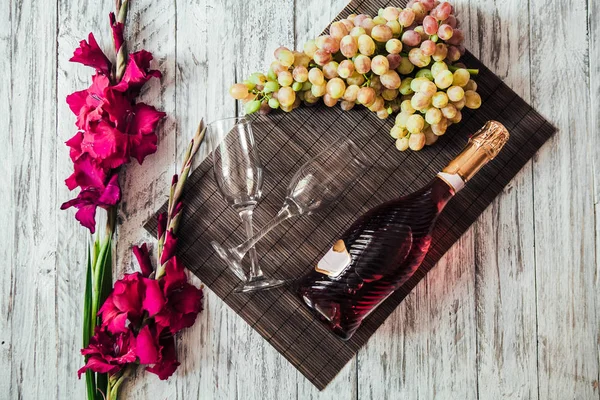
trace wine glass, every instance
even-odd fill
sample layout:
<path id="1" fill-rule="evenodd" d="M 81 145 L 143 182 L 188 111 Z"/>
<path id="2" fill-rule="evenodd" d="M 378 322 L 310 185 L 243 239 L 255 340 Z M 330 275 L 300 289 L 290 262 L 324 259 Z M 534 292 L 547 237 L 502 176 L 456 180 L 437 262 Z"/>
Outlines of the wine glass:
<path id="1" fill-rule="evenodd" d="M 369 164 L 367 156 L 348 137 L 339 140 L 300 167 L 289 184 L 283 206 L 275 217 L 262 229 L 249 239 L 237 246 L 227 249 L 215 241 L 210 242 L 218 255 L 233 269 L 240 268 L 242 260 L 255 244 L 270 231 L 288 218 L 305 214 L 312 214 L 338 198 L 343 191 L 363 174 Z"/>
<path id="2" fill-rule="evenodd" d="M 219 189 L 224 198 L 239 214 L 244 225 L 246 234 L 249 239 L 253 234 L 252 218 L 253 211 L 262 196 L 263 170 L 256 144 L 253 137 L 251 121 L 242 117 L 235 117 L 215 121 L 208 125 L 207 130 L 213 149 L 213 169 L 216 182 Z M 234 273 L 244 282 L 234 290 L 238 292 L 246 292 L 266 287 L 274 287 L 282 285 L 286 281 L 275 279 L 269 279 L 265 277 L 259 265 L 256 249 L 252 246 L 247 249 L 250 256 L 250 269 L 248 279 L 240 263 L 228 264 Z"/>

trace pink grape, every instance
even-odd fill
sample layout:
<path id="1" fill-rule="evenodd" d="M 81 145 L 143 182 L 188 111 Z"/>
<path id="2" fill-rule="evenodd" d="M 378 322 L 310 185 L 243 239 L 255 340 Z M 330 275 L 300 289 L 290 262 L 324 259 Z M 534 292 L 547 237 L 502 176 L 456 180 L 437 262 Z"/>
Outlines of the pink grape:
<path id="1" fill-rule="evenodd" d="M 279 90 L 278 95 L 278 100 L 281 105 L 287 107 L 291 106 L 295 101 L 296 99 L 296 94 L 291 87 L 283 87 Z"/>
<path id="2" fill-rule="evenodd" d="M 360 53 L 364 55 L 368 56 L 372 55 L 375 51 L 376 47 L 375 43 L 371 37 L 366 34 L 365 35 L 361 35 L 358 39 L 358 48 Z"/>
<path id="3" fill-rule="evenodd" d="M 355 67 L 356 72 L 360 74 L 365 74 L 371 70 L 371 60 L 370 58 L 366 56 L 361 54 L 356 57 L 354 61 Z"/>
<path id="4" fill-rule="evenodd" d="M 329 107 L 333 107 L 337 104 L 338 100 L 327 93 L 323 96 L 323 101 L 325 105 Z"/>
<path id="5" fill-rule="evenodd" d="M 386 108 L 384 107 L 376 112 L 376 113 L 378 117 L 379 118 L 383 120 L 388 118 L 390 114 Z"/>
<path id="6" fill-rule="evenodd" d="M 285 48 L 278 48 L 279 52 L 277 56 L 276 57 L 280 64 L 281 64 L 285 67 L 290 67 L 294 62 L 294 58 L 295 60 L 294 54 L 289 50 Z"/>
<path id="7" fill-rule="evenodd" d="M 281 46 L 276 49 L 275 49 L 274 53 L 274 57 L 277 58 L 278 58 L 282 51 L 289 51 L 289 49 L 287 47 Z"/>
<path id="8" fill-rule="evenodd" d="M 448 48 L 445 44 L 441 43 L 437 43 L 435 51 L 432 57 L 436 61 L 443 61 L 447 56 L 448 52 Z"/>
<path id="9" fill-rule="evenodd" d="M 380 75 L 384 74 L 385 73 L 390 69 L 389 66 L 389 62 L 385 56 L 381 55 L 377 55 L 372 59 L 371 64 L 371 69 L 375 74 Z"/>
<path id="10" fill-rule="evenodd" d="M 421 37 L 418 33 L 413 30 L 408 30 L 403 33 L 402 37 L 402 41 L 405 45 L 413 47 L 418 46 L 421 42 Z"/>
<path id="11" fill-rule="evenodd" d="M 323 66 L 323 73 L 326 79 L 332 79 L 338 76 L 338 72 L 337 71 L 339 64 L 335 61 L 330 61 L 330 62 Z"/>
<path id="12" fill-rule="evenodd" d="M 360 26 L 365 29 L 366 33 L 370 35 L 373 28 L 376 25 L 372 18 L 367 18 L 363 20 Z"/>
<path id="13" fill-rule="evenodd" d="M 425 7 L 422 3 L 418 2 L 411 7 L 415 14 L 415 21 L 420 22 L 418 23 L 422 22 L 427 13 L 427 11 Z"/>
<path id="14" fill-rule="evenodd" d="M 354 23 L 348 19 L 343 19 L 339 21 L 344 24 L 348 32 L 350 32 L 350 30 L 354 28 Z"/>
<path id="15" fill-rule="evenodd" d="M 270 66 L 270 67 L 273 71 L 275 74 L 279 74 L 279 73 L 288 69 L 289 68 L 282 65 L 282 64 L 277 61 L 273 61 Z"/>
<path id="16" fill-rule="evenodd" d="M 390 70 L 380 76 L 380 79 L 383 86 L 387 89 L 398 89 L 401 83 L 401 81 L 400 77 L 397 72 L 393 70 Z"/>
<path id="17" fill-rule="evenodd" d="M 421 25 L 414 27 L 414 31 L 418 33 L 421 37 L 421 41 L 423 41 L 429 39 L 429 35 L 426 34 L 422 25 Z"/>
<path id="18" fill-rule="evenodd" d="M 304 66 L 301 65 L 294 68 L 293 72 L 292 72 L 294 80 L 302 83 L 307 81 L 308 79 L 308 69 Z"/>
<path id="19" fill-rule="evenodd" d="M 362 21 L 367 18 L 369 18 L 369 16 L 365 14 L 358 14 L 354 19 L 354 25 L 357 27 L 361 26 Z"/>
<path id="20" fill-rule="evenodd" d="M 420 48 L 413 48 L 409 53 L 409 58 L 410 62 L 416 66 L 416 67 L 423 68 L 427 66 L 431 61 L 431 57 L 427 55 L 426 56 Z"/>
<path id="21" fill-rule="evenodd" d="M 350 58 L 355 56 L 357 54 L 358 50 L 358 46 L 356 38 L 353 37 L 349 35 L 346 35 L 341 39 L 340 44 L 340 50 L 342 54 L 346 57 Z"/>
<path id="22" fill-rule="evenodd" d="M 326 64 L 333 59 L 331 53 L 323 49 L 318 49 L 315 53 L 313 57 L 315 63 L 321 66 L 325 65 Z"/>
<path id="23" fill-rule="evenodd" d="M 451 38 L 452 38 L 454 32 L 451 26 L 447 24 L 443 24 L 439 26 L 437 33 L 437 34 L 439 38 L 445 41 L 447 41 Z"/>
<path id="24" fill-rule="evenodd" d="M 315 52 L 319 49 L 318 48 L 315 41 L 314 40 L 310 40 L 306 42 L 303 47 L 304 53 L 311 58 L 313 57 Z"/>
<path id="25" fill-rule="evenodd" d="M 409 8 L 406 9 L 400 12 L 398 19 L 400 24 L 404 27 L 406 27 L 411 26 L 415 19 L 415 14 L 413 10 Z"/>
<path id="26" fill-rule="evenodd" d="M 376 96 L 376 93 L 374 89 L 370 87 L 362 87 L 359 91 L 357 95 L 357 101 L 361 104 L 368 106 L 372 105 L 375 100 Z"/>
<path id="27" fill-rule="evenodd" d="M 449 46 L 448 48 L 447 57 L 448 61 L 453 62 L 458 61 L 460 58 L 460 52 L 458 48 L 454 46 Z"/>
<path id="28" fill-rule="evenodd" d="M 278 74 L 278 81 L 281 86 L 291 86 L 293 82 L 293 78 L 291 73 L 290 72 L 286 70 L 287 71 L 283 71 Z"/>
<path id="29" fill-rule="evenodd" d="M 391 54 L 399 54 L 402 50 L 402 43 L 400 40 L 393 38 L 395 39 L 392 39 L 388 40 L 385 47 L 387 52 Z"/>
<path id="30" fill-rule="evenodd" d="M 351 102 L 349 101 L 344 100 L 340 102 L 340 105 L 343 111 L 347 111 L 352 109 L 355 105 L 355 102 L 353 101 Z"/>
<path id="31" fill-rule="evenodd" d="M 399 11 L 396 7 L 389 6 L 384 9 L 382 13 L 382 17 L 389 21 L 397 20 L 400 12 Z"/>
<path id="32" fill-rule="evenodd" d="M 454 15 L 450 15 L 444 22 L 449 25 L 453 28 L 457 28 L 458 24 L 458 20 L 457 19 Z"/>
<path id="33" fill-rule="evenodd" d="M 332 23 L 329 30 L 330 36 L 334 38 L 339 40 L 345 36 L 349 33 L 349 31 L 344 23 L 343 23 L 339 21 Z"/>
<path id="34" fill-rule="evenodd" d="M 354 102 L 357 100 L 357 96 L 360 89 L 361 88 L 357 85 L 351 85 L 346 88 L 346 89 L 344 93 L 343 98 L 345 101 Z"/>
<path id="35" fill-rule="evenodd" d="M 354 27 L 349 33 L 351 37 L 357 38 L 362 35 L 367 33 L 366 32 L 363 27 Z"/>
<path id="36" fill-rule="evenodd" d="M 247 86 L 241 83 L 237 83 L 237 84 L 232 85 L 230 89 L 230 95 L 234 98 L 239 100 L 243 99 L 247 97 L 249 92 Z"/>
<path id="37" fill-rule="evenodd" d="M 381 43 L 387 42 L 388 40 L 392 39 L 393 35 L 392 29 L 389 26 L 385 25 L 377 25 L 372 29 L 371 33 L 371 37 L 375 40 Z"/>
<path id="38" fill-rule="evenodd" d="M 309 81 L 314 85 L 323 85 L 324 83 L 324 76 L 322 71 L 318 68 L 314 67 L 309 71 L 308 76 Z"/>
<path id="39" fill-rule="evenodd" d="M 340 46 L 339 39 L 337 39 L 329 35 L 323 35 L 319 37 L 318 37 L 316 41 L 317 46 L 321 49 L 325 50 L 332 54 L 334 54 L 338 51 Z"/>
<path id="40" fill-rule="evenodd" d="M 431 40 L 426 40 L 421 43 L 421 44 L 420 48 L 423 52 L 425 55 L 430 56 L 434 55 L 436 50 L 436 43 Z"/>
<path id="41" fill-rule="evenodd" d="M 423 23 L 423 27 L 425 32 L 429 35 L 435 35 L 438 30 L 438 24 L 434 17 L 428 15 L 424 18 Z"/>
<path id="42" fill-rule="evenodd" d="M 454 28 L 452 37 L 448 40 L 446 41 L 450 44 L 455 45 L 459 45 L 463 43 L 464 39 L 464 34 L 462 30 L 460 29 L 455 29 Z"/>
<path id="43" fill-rule="evenodd" d="M 343 78 L 345 79 L 349 77 L 353 74 L 355 70 L 354 63 L 350 60 L 343 60 L 339 65 L 337 71 L 338 75 Z"/>
<path id="44" fill-rule="evenodd" d="M 437 19 L 441 21 L 445 20 L 449 17 L 452 12 L 452 6 L 447 2 L 443 2 L 437 6 Z"/>
<path id="45" fill-rule="evenodd" d="M 389 54 L 385 57 L 388 59 L 389 67 L 390 70 L 394 70 L 399 67 L 402 57 L 398 54 Z"/>
<path id="46" fill-rule="evenodd" d="M 376 100 L 367 108 L 371 111 L 376 112 L 384 108 L 385 103 L 384 99 L 380 96 L 378 96 L 374 99 Z"/>
<path id="47" fill-rule="evenodd" d="M 421 4 L 423 4 L 423 5 L 427 11 L 431 11 L 434 8 L 435 4 L 435 0 L 420 0 Z"/>

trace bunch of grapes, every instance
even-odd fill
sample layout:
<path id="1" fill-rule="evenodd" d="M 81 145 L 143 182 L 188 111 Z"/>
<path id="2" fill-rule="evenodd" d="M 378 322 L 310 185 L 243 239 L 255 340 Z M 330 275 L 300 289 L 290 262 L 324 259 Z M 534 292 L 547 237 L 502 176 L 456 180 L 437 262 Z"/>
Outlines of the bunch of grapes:
<path id="1" fill-rule="evenodd" d="M 245 103 L 246 114 L 257 112 L 265 114 L 276 108 L 288 112 L 303 103 L 309 106 L 322 101 L 331 108 L 339 103 L 342 110 L 350 110 L 356 105 L 361 105 L 376 113 L 382 120 L 397 112 L 395 123 L 390 132 L 398 150 L 419 150 L 436 142 L 438 136 L 443 135 L 451 124 L 460 122 L 462 108 L 478 109 L 481 104 L 476 83 L 470 78 L 479 71 L 467 68 L 459 61 L 465 50 L 463 46 L 464 35 L 450 3 L 433 0 L 410 0 L 405 9 L 390 7 L 379 10 L 378 16 L 372 18 L 367 14 L 351 15 L 330 25 L 328 34 L 306 42 L 301 52 L 280 47 L 274 51 L 275 58 L 266 74 L 254 73 L 242 83 L 233 84 L 229 94 Z"/>

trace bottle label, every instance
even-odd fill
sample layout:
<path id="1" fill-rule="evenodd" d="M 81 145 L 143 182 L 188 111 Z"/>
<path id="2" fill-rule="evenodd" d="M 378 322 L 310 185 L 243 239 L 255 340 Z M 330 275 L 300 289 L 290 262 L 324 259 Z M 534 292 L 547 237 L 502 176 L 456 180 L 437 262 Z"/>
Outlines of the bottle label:
<path id="1" fill-rule="evenodd" d="M 336 277 L 341 274 L 346 267 L 350 265 L 351 257 L 346 248 L 343 240 L 338 240 L 317 264 L 315 270 L 321 273 L 332 277 Z"/>
<path id="2" fill-rule="evenodd" d="M 465 185 L 465 183 L 461 176 L 457 174 L 453 174 L 444 172 L 440 172 L 436 175 L 440 178 L 453 188 L 455 193 L 459 192 Z"/>

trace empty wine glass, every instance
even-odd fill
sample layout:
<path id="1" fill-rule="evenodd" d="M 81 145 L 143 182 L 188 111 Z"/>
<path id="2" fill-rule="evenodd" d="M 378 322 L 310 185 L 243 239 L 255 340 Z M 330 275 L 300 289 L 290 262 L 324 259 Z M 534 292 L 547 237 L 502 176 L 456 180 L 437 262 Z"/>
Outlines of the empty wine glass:
<path id="1" fill-rule="evenodd" d="M 300 167 L 289 184 L 283 206 L 275 217 L 262 229 L 249 239 L 237 246 L 227 249 L 215 241 L 210 242 L 218 254 L 232 268 L 240 268 L 242 259 L 263 236 L 287 219 L 296 216 L 313 213 L 337 199 L 346 188 L 363 174 L 369 164 L 367 157 L 350 139 L 344 138 L 339 140 Z"/>
<path id="2" fill-rule="evenodd" d="M 236 117 L 215 121 L 208 125 L 207 130 L 213 149 L 213 169 L 216 182 L 219 189 L 224 198 L 239 214 L 244 225 L 246 234 L 249 239 L 253 235 L 252 214 L 262 194 L 263 170 L 258 151 L 253 135 L 251 122 L 243 117 Z M 244 282 L 234 290 L 238 292 L 245 292 L 267 287 L 274 287 L 282 285 L 286 281 L 275 279 L 267 279 L 260 268 L 255 247 L 251 246 L 247 250 L 250 256 L 250 269 L 248 279 L 240 263 L 228 264 L 234 273 Z"/>

